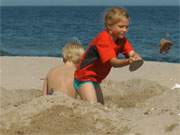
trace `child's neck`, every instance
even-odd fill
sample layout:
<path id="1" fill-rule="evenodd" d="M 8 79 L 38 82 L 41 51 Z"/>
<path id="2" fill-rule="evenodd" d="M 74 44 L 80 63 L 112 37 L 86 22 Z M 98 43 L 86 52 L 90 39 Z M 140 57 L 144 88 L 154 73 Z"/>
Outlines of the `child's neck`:
<path id="1" fill-rule="evenodd" d="M 112 39 L 115 43 L 120 44 L 122 41 L 123 43 L 125 38 L 120 38 L 116 37 L 111 34 L 110 34 Z"/>
<path id="2" fill-rule="evenodd" d="M 70 67 L 75 67 L 75 64 L 74 63 L 70 61 L 66 61 L 64 64 L 65 66 Z"/>
<path id="3" fill-rule="evenodd" d="M 113 41 L 115 42 L 119 39 L 113 35 L 109 30 L 108 32 L 110 35 Z"/>

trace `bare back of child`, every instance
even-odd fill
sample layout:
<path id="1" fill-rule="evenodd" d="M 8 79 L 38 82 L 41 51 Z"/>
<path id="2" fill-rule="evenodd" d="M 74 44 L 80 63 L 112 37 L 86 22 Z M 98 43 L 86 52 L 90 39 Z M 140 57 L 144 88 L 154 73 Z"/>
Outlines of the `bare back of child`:
<path id="1" fill-rule="evenodd" d="M 62 92 L 68 95 L 68 96 L 75 97 L 76 95 L 75 91 L 72 85 L 73 81 L 73 77 L 75 69 L 74 65 L 72 64 L 67 64 L 69 65 L 63 64 L 65 65 L 60 65 L 50 70 L 47 76 L 47 84 L 49 84 L 45 86 L 48 90 L 47 89 L 48 93 L 46 94 L 54 94 L 52 93 L 60 91 Z"/>
<path id="2" fill-rule="evenodd" d="M 61 64 L 49 70 L 49 71 L 44 81 L 43 88 L 43 94 L 46 95 L 50 95 L 54 93 L 55 92 L 62 92 L 67 95 L 75 98 L 76 96 L 76 92 L 73 87 L 73 83 L 74 73 L 76 69 L 76 66 L 79 62 L 83 53 L 84 53 L 84 50 L 81 44 L 77 42 L 73 41 L 73 42 L 71 41 L 65 45 L 62 52 L 63 58 L 63 64 Z"/>

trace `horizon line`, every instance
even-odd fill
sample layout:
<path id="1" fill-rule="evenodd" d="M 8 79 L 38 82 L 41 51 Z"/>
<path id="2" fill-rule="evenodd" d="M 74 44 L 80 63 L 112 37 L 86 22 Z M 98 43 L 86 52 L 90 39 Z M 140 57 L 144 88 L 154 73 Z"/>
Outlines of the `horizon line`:
<path id="1" fill-rule="evenodd" d="M 148 4 L 150 5 L 144 5 L 146 4 L 142 5 L 144 4 L 140 5 L 128 5 L 130 4 L 122 5 L 32 5 L 34 4 L 30 5 L 32 4 L 26 5 L 22 5 L 24 4 L 20 5 L 22 4 L 18 5 L 0 5 L 0 7 L 5 6 L 180 6 L 180 5 L 172 5 L 174 4 L 170 5 L 159 5 L 161 4 L 157 5 L 152 5 Z"/>

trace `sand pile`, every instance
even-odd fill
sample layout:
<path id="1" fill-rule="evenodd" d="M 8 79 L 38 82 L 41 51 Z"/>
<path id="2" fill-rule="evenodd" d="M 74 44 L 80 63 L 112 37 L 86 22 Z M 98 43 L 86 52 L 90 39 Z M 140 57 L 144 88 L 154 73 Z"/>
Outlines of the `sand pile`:
<path id="1" fill-rule="evenodd" d="M 15 90 L 9 90 L 4 88 L 0 88 L 0 93 L 1 105 L 1 109 L 6 109 L 12 106 L 14 106 L 15 107 L 21 105 L 19 104 L 24 104 L 32 100 L 33 99 L 42 95 L 42 92 L 39 90 L 32 89 L 28 90 L 19 89 Z"/>
<path id="2" fill-rule="evenodd" d="M 51 96 L 41 96 L 40 90 L 13 90 L 1 89 L 2 97 L 0 128 L 0 134 L 7 135 L 95 135 L 107 135 L 105 134 L 114 135 L 177 135 L 180 131 L 179 119 L 180 111 L 180 101 L 179 103 L 180 92 L 178 89 L 172 90 L 153 81 L 138 79 L 134 79 L 122 82 L 106 81 L 102 84 L 106 106 L 99 104 L 93 104 L 77 99 L 73 99 L 64 95 L 61 93 L 56 93 Z"/>
<path id="3" fill-rule="evenodd" d="M 168 88 L 165 87 L 160 85 L 155 82 L 149 80 L 135 79 L 131 79 L 131 80 L 120 82 L 114 82 L 110 80 L 107 81 L 103 83 L 103 87 L 105 94 L 105 98 L 106 104 L 112 104 L 118 106 L 116 107 L 121 107 L 126 108 L 135 107 L 139 104 L 143 104 L 145 100 L 146 100 L 154 96 L 162 94 L 164 91 L 168 89 Z"/>

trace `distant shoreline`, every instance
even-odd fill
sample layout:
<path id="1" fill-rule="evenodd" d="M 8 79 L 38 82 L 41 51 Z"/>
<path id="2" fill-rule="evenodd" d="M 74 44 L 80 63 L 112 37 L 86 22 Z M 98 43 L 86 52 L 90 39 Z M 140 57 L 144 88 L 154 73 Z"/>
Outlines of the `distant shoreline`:
<path id="1" fill-rule="evenodd" d="M 0 7 L 111 7 L 115 6 L 128 7 L 180 7 L 180 5 L 1 5 Z"/>
<path id="2" fill-rule="evenodd" d="M 44 56 L 46 55 L 38 56 L 33 56 L 23 55 L 25 56 L 17 55 L 0 55 L 0 59 L 2 57 L 6 58 L 7 56 L 7 58 L 10 57 L 10 58 L 12 57 L 16 57 L 16 58 L 20 57 L 27 58 L 25 57 L 30 58 L 32 58 L 30 57 L 35 58 L 62 58 L 62 56 L 61 55 L 57 56 Z M 169 61 L 171 62 L 167 61 L 158 61 L 150 59 L 144 59 L 145 61 L 152 62 L 156 62 L 165 63 L 176 64 L 180 64 L 180 59 L 179 62 Z"/>

